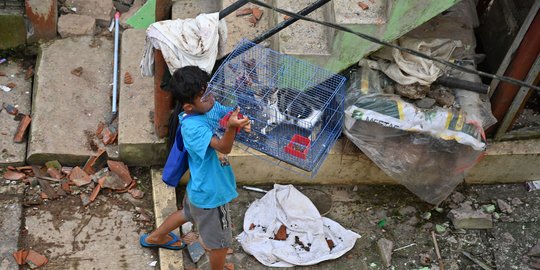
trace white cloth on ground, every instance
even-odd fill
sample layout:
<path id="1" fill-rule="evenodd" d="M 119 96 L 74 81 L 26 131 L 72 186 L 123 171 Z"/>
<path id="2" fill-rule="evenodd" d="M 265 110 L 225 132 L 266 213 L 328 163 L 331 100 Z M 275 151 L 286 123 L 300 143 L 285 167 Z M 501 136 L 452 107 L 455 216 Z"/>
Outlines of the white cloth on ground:
<path id="1" fill-rule="evenodd" d="M 275 184 L 273 189 L 260 199 L 253 202 L 245 214 L 243 225 L 244 231 L 236 237 L 246 252 L 253 255 L 264 265 L 274 267 L 290 267 L 296 265 L 313 265 L 323 261 L 338 258 L 354 247 L 356 240 L 361 236 L 351 230 L 347 230 L 332 220 L 321 216 L 316 208 L 308 198 L 291 185 L 279 185 Z M 285 241 L 273 240 L 274 236 L 282 224 L 286 226 L 288 237 Z M 334 247 L 330 249 L 326 239 L 332 240 Z"/>
<path id="2" fill-rule="evenodd" d="M 370 67 L 379 69 L 392 79 L 402 85 L 409 85 L 414 83 L 418 83 L 422 85 L 429 85 L 434 82 L 437 78 L 443 74 L 443 70 L 438 66 L 439 64 L 430 60 L 401 51 L 397 49 L 388 47 L 382 49 L 373 55 L 392 62 L 388 62 L 383 60 L 378 61 L 376 66 L 370 63 Z M 418 39 L 406 37 L 402 37 L 396 42 L 402 47 L 418 51 L 438 59 L 448 60 L 455 49 L 462 46 L 462 42 L 458 40 L 442 39 Z"/>
<path id="3" fill-rule="evenodd" d="M 197 66 L 211 74 L 216 58 L 224 54 L 227 36 L 227 28 L 225 20 L 219 20 L 219 13 L 213 13 L 211 14 L 201 14 L 193 19 L 183 19 L 160 21 L 151 24 L 146 31 L 147 34 L 143 57 L 140 64 L 141 70 L 143 76 L 153 76 L 154 54 L 153 48 L 160 49 L 171 74 L 177 69 L 186 66 L 192 65 Z"/>

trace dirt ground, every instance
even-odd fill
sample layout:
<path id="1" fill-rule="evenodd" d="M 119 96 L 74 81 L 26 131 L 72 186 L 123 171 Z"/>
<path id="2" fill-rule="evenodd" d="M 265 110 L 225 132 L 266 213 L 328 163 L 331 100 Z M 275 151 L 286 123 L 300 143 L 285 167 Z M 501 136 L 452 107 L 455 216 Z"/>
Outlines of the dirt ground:
<path id="1" fill-rule="evenodd" d="M 338 259 L 312 266 L 288 268 L 296 269 L 440 269 L 430 231 L 438 230 L 436 238 L 445 268 L 455 270 L 484 269 L 476 263 L 465 257 L 461 251 L 467 252 L 493 269 L 534 269 L 529 266 L 535 259 L 526 254 L 540 240 L 540 191 L 527 192 L 522 184 L 502 185 L 462 185 L 437 208 L 420 200 L 402 186 L 295 186 L 304 193 L 324 212 L 328 212 L 325 216 L 361 235 L 353 249 Z M 154 229 L 149 168 L 131 168 L 132 174 L 145 194 L 142 200 L 133 199 L 128 193 L 119 194 L 102 191 L 95 202 L 86 207 L 82 207 L 80 197 L 75 195 L 24 207 L 19 248 L 31 248 L 47 256 L 49 263 L 43 269 L 159 269 L 150 263 L 158 260 L 156 250 L 141 248 L 138 244 L 138 234 Z M 480 209 L 493 205 L 493 229 L 473 230 L 455 229 L 447 216 L 449 211 L 464 204 L 470 204 L 473 208 Z M 244 214 L 254 200 L 261 198 L 264 194 L 238 188 L 239 197 L 232 202 L 233 236 L 241 232 Z M 238 242 L 234 241 L 232 254 L 228 255 L 228 261 L 234 264 L 236 269 L 270 269 L 260 263 L 252 256 L 244 252 Z M 383 266 L 377 243 L 382 237 L 393 242 L 392 262 L 389 268 Z M 185 269 L 209 269 L 207 256 L 194 265 L 187 252 L 183 251 Z M 506 201 L 510 208 L 503 212 L 496 199 Z M 260 186 L 268 191 L 272 186 Z M 25 265 L 19 269 L 29 269 Z M 140 209 L 144 209 L 143 216 Z"/>

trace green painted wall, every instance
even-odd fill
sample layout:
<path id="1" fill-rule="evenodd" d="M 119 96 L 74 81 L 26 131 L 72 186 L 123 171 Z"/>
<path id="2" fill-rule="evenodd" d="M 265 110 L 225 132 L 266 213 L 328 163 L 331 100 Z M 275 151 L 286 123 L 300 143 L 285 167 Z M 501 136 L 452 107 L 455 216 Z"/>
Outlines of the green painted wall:
<path id="1" fill-rule="evenodd" d="M 385 41 L 392 41 L 398 38 L 459 2 L 462 0 L 390 0 L 391 4 L 390 14 L 386 24 L 376 25 L 347 25 L 345 26 L 355 31 L 374 36 Z M 298 56 L 303 59 L 324 67 L 332 71 L 337 72 L 341 71 L 356 63 L 365 56 L 379 49 L 380 45 L 371 42 L 363 39 L 355 35 L 336 30 L 332 50 L 332 55 L 327 57 L 315 56 Z"/>
<path id="2" fill-rule="evenodd" d="M 25 44 L 26 40 L 26 29 L 23 16 L 21 15 L 0 15 L 0 49 L 7 49 L 16 47 L 20 45 Z"/>

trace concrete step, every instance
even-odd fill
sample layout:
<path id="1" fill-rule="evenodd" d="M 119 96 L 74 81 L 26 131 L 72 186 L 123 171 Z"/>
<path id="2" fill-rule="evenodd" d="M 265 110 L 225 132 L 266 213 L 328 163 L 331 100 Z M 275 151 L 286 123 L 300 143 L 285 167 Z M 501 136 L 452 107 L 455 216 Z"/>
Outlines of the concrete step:
<path id="1" fill-rule="evenodd" d="M 106 37 L 97 37 L 83 36 L 52 41 L 41 46 L 37 61 L 33 94 L 32 113 L 33 119 L 28 143 L 27 162 L 31 164 L 36 164 L 55 159 L 66 165 L 82 165 L 90 156 L 95 154 L 92 148 L 91 141 L 98 141 L 97 147 L 104 147 L 95 137 L 99 121 L 103 122 L 111 116 L 111 88 L 113 63 L 113 40 Z M 111 159 L 118 159 L 118 145 L 105 147 Z M 73 75 L 71 71 L 82 66 L 82 72 L 80 76 Z"/>
<path id="2" fill-rule="evenodd" d="M 334 33 L 333 29 L 315 23 L 304 21 L 298 21 L 279 32 L 278 47 L 280 52 L 291 55 L 331 55 L 331 45 L 333 41 Z M 297 12 L 317 1 L 314 0 L 302 0 L 298 1 L 276 0 L 276 7 L 290 11 Z M 334 22 L 334 14 L 331 8 L 331 3 L 328 3 L 311 13 L 308 17 L 318 20 L 330 22 Z M 284 15 L 277 13 L 275 15 L 277 22 L 276 24 L 285 20 Z"/>
<path id="3" fill-rule="evenodd" d="M 119 77 L 120 79 L 119 109 L 119 129 L 118 142 L 120 159 L 129 165 L 147 166 L 159 164 L 163 164 L 167 156 L 165 140 L 158 138 L 155 134 L 153 122 L 154 100 L 153 96 L 154 90 L 154 77 L 142 77 L 139 65 L 142 57 L 146 34 L 144 29 L 128 29 L 123 32 L 121 44 L 121 64 Z M 132 79 L 132 84 L 126 84 L 126 74 L 130 75 Z"/>
<path id="4" fill-rule="evenodd" d="M 16 86 L 11 91 L 7 92 L 0 90 L 0 108 L 2 105 L 1 103 L 9 104 L 16 107 L 20 113 L 30 115 L 31 111 L 31 90 L 32 84 L 31 79 L 25 80 L 26 70 L 22 69 L 22 62 L 7 62 L 9 63 L 0 65 L 0 73 L 3 73 L 7 76 L 0 76 L 0 85 L 6 85 L 13 82 Z M 17 166 L 25 164 L 27 142 L 21 143 L 14 143 L 13 139 L 19 125 L 19 121 L 14 120 L 15 116 L 8 114 L 4 109 L 0 109 L 0 166 L 5 166 L 10 165 Z"/>

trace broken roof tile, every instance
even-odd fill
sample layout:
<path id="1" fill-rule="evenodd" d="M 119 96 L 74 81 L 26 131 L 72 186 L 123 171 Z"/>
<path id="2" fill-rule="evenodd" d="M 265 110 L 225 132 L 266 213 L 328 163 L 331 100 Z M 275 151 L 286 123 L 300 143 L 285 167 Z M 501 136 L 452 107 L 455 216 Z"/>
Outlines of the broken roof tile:
<path id="1" fill-rule="evenodd" d="M 240 9 L 236 10 L 236 14 L 235 12 L 236 17 L 247 15 L 248 15 L 252 13 L 252 9 L 250 8 L 242 8 L 244 9 Z"/>
<path id="2" fill-rule="evenodd" d="M 24 115 L 22 119 L 20 121 L 15 134 L 13 140 L 15 143 L 21 143 L 25 141 L 25 136 L 27 132 L 29 125 L 30 127 L 31 117 L 28 115 Z"/>
<path id="3" fill-rule="evenodd" d="M 75 184 L 77 186 L 81 186 L 89 184 L 92 181 L 91 178 L 84 170 L 77 166 L 78 167 L 73 168 L 69 176 L 69 180 Z"/>
<path id="4" fill-rule="evenodd" d="M 253 15 L 257 21 L 260 20 L 264 12 L 259 8 L 253 8 L 254 9 L 252 11 Z"/>
<path id="5" fill-rule="evenodd" d="M 4 173 L 3 178 L 6 180 L 21 180 L 25 178 L 26 176 L 26 174 L 19 172 L 17 172 L 9 170 Z"/>
<path id="6" fill-rule="evenodd" d="M 45 256 L 38 253 L 32 250 L 29 250 L 25 260 L 31 269 L 34 269 L 42 266 L 48 263 L 48 259 Z"/>
<path id="7" fill-rule="evenodd" d="M 29 252 L 26 250 L 19 250 L 15 252 L 14 251 L 13 256 L 15 260 L 18 265 L 21 265 L 25 264 L 26 260 L 26 256 L 27 257 Z"/>
<path id="8" fill-rule="evenodd" d="M 110 170 L 116 174 L 123 180 L 126 185 L 130 185 L 133 181 L 128 168 L 123 162 L 109 160 L 108 159 L 107 164 Z"/>
<path id="9" fill-rule="evenodd" d="M 93 190 L 89 198 L 90 202 L 93 202 L 96 198 L 99 193 L 100 189 L 101 191 L 101 187 L 100 185 L 96 185 Z"/>
<path id="10" fill-rule="evenodd" d="M 63 177 L 63 175 L 56 169 L 51 167 L 47 169 L 47 173 L 52 177 L 56 179 L 62 179 Z"/>

